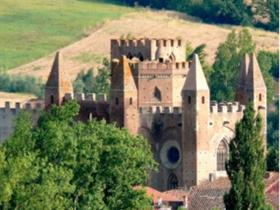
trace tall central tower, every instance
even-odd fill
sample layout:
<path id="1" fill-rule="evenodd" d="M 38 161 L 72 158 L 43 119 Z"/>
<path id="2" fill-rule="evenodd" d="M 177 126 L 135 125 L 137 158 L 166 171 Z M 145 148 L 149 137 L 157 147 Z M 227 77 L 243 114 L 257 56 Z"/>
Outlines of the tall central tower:
<path id="1" fill-rule="evenodd" d="M 210 98 L 209 88 L 200 63 L 198 56 L 194 54 L 191 64 L 190 69 L 187 75 L 186 81 L 182 91 L 183 103 L 182 107 L 183 111 L 182 121 L 183 121 L 182 140 L 183 166 L 183 182 L 184 186 L 189 187 L 196 185 L 203 179 L 208 176 L 208 169 L 207 171 L 208 163 L 209 148 L 208 133 L 209 103 L 209 96 Z"/>

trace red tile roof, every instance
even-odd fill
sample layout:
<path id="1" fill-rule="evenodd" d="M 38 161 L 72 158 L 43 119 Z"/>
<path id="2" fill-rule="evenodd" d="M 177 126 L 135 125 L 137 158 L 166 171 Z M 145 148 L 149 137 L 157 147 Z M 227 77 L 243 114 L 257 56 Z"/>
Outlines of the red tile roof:
<path id="1" fill-rule="evenodd" d="M 135 188 L 138 189 L 143 189 L 145 190 L 148 197 L 152 198 L 154 203 L 157 203 L 159 198 L 163 199 L 162 200 L 162 202 L 181 202 L 182 200 L 178 197 L 175 196 L 171 194 L 165 193 L 158 191 L 153 188 L 149 187 L 142 187 L 138 186 L 138 187 Z"/>
<path id="2" fill-rule="evenodd" d="M 224 209 L 223 196 L 230 188 L 230 182 L 228 178 L 219 178 L 213 182 L 207 181 L 198 186 L 191 188 L 188 198 L 188 210 L 210 210 L 216 207 L 216 208 L 220 209 Z M 270 172 L 269 177 L 265 179 L 265 189 L 266 199 L 275 209 L 279 209 L 279 173 L 274 172 Z"/>

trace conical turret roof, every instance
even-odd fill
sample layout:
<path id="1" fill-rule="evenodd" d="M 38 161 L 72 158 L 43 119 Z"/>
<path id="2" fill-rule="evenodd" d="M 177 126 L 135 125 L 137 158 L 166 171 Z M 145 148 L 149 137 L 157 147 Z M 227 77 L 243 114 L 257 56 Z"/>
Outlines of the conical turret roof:
<path id="1" fill-rule="evenodd" d="M 209 90 L 209 88 L 204 74 L 200 63 L 199 58 L 197 54 L 195 54 L 192 59 L 189 71 L 187 75 L 187 76 L 183 90 L 195 90 L 193 91 L 200 90 Z"/>
<path id="2" fill-rule="evenodd" d="M 248 54 L 245 54 L 243 57 L 240 68 L 238 83 L 241 86 L 245 86 L 246 83 L 246 79 L 248 74 L 248 70 L 250 62 L 250 60 Z"/>
<path id="3" fill-rule="evenodd" d="M 260 69 L 257 59 L 254 53 L 252 54 L 250 54 L 250 60 L 247 77 L 246 82 L 248 87 L 249 86 L 253 88 L 253 89 L 266 88 L 266 87 L 261 70 Z"/>
<path id="4" fill-rule="evenodd" d="M 62 54 L 58 51 L 55 56 L 51 71 L 46 84 L 46 87 L 57 88 L 59 92 L 60 87 L 61 89 L 62 87 L 65 93 L 69 93 L 73 92 L 72 85 L 70 80 L 65 72 L 65 70 L 63 64 L 63 58 Z"/>

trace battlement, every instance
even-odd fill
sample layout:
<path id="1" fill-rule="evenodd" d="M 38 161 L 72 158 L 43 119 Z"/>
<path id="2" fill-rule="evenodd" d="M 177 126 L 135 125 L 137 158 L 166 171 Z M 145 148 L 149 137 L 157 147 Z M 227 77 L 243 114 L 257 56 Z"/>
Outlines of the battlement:
<path id="1" fill-rule="evenodd" d="M 141 38 L 139 39 L 112 39 L 111 42 L 111 46 L 114 47 L 136 48 L 143 47 L 149 47 L 152 45 L 159 47 L 184 47 L 184 43 L 183 43 L 182 39 L 153 39 Z"/>
<path id="2" fill-rule="evenodd" d="M 40 111 L 44 108 L 44 104 L 42 102 L 30 103 L 29 102 L 27 103 L 14 102 L 6 101 L 4 107 L 0 107 L 1 110 L 4 111 L 8 112 L 11 111 L 18 111 L 22 110 L 33 111 Z"/>
<path id="3" fill-rule="evenodd" d="M 107 102 L 107 95 L 105 94 L 99 94 L 97 95 L 93 93 L 85 93 L 87 94 L 81 93 L 74 93 L 76 94 L 70 93 L 66 93 L 64 97 L 65 102 L 66 101 L 73 100 L 77 100 L 79 102 Z"/>
<path id="4" fill-rule="evenodd" d="M 169 107 L 157 106 L 152 106 L 150 107 L 140 107 L 139 110 L 140 114 L 150 114 L 150 113 L 154 114 L 158 113 L 156 114 L 181 114 L 182 112 L 182 108 L 180 107 L 175 107 L 167 106 Z"/>
<path id="5" fill-rule="evenodd" d="M 211 101 L 210 109 L 211 113 L 232 113 L 243 112 L 245 108 L 245 106 L 240 104 L 239 103 L 235 101 L 236 102 L 224 102 L 218 103 L 215 101 Z"/>
<path id="6" fill-rule="evenodd" d="M 154 74 L 161 73 L 159 74 L 166 73 L 171 73 L 176 74 L 176 73 L 180 74 L 185 73 L 189 70 L 189 66 L 188 62 L 180 62 L 166 63 L 162 63 L 154 61 L 149 61 L 145 62 L 142 62 L 138 64 L 138 70 L 140 74 L 142 73 L 147 74 L 151 73 Z"/>
<path id="7" fill-rule="evenodd" d="M 170 70 L 178 70 L 187 71 L 189 67 L 189 63 L 187 62 L 181 62 L 163 63 L 155 61 L 145 61 L 147 62 L 142 62 L 138 64 L 138 68 L 141 72 L 142 69 L 143 71 L 148 70 L 155 70 L 159 71 Z"/>

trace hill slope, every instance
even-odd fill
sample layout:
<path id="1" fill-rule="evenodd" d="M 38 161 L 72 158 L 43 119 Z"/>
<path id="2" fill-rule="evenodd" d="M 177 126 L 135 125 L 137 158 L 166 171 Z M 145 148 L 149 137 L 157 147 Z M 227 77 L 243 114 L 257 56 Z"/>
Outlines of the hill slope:
<path id="1" fill-rule="evenodd" d="M 213 62 L 216 50 L 220 42 L 224 41 L 227 35 L 233 28 L 241 29 L 237 27 L 221 26 L 205 24 L 191 20 L 178 13 L 172 12 L 160 12 L 141 10 L 134 13 L 123 15 L 120 19 L 107 22 L 94 32 L 87 37 L 60 50 L 64 53 L 65 65 L 73 80 L 77 73 L 82 70 L 85 70 L 96 65 L 101 62 L 102 57 L 109 56 L 111 38 L 120 38 L 121 36 L 129 34 L 133 37 L 173 38 L 180 37 L 190 42 L 194 47 L 203 43 L 207 44 L 207 48 L 206 51 L 208 55 L 208 62 Z M 41 77 L 44 81 L 49 73 L 54 54 L 48 56 L 23 66 L 11 70 L 11 74 L 26 74 Z M 250 29 L 256 43 L 258 49 L 264 49 L 274 51 L 278 50 L 278 37 L 277 33 L 267 32 L 260 30 Z"/>
<path id="2" fill-rule="evenodd" d="M 16 0 L 0 0 L 0 71 L 5 70 L 27 63 L 44 56 L 61 47 L 66 46 L 80 39 L 89 33 L 99 25 L 104 22 L 118 18 L 122 15 L 136 10 L 135 9 L 106 3 L 99 1 L 75 0 L 26 0 L 22 1 Z"/>

